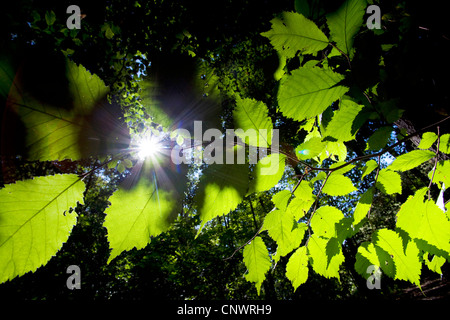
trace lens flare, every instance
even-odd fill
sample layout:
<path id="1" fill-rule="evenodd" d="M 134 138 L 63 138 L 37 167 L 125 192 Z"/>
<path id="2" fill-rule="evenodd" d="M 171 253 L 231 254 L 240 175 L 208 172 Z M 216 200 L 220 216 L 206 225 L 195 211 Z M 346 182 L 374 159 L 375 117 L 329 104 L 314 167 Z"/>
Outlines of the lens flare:
<path id="1" fill-rule="evenodd" d="M 137 155 L 140 160 L 144 160 L 148 158 L 152 158 L 154 157 L 161 152 L 162 148 L 161 142 L 160 141 L 156 136 L 152 135 L 148 137 L 144 137 L 138 144 L 137 148 L 138 150 Z"/>

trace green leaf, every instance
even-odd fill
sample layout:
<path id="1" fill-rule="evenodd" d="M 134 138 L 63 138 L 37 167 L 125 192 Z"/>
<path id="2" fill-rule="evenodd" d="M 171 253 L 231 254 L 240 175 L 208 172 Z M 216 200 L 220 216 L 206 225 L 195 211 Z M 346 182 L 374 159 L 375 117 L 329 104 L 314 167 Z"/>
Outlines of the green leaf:
<path id="1" fill-rule="evenodd" d="M 435 170 L 431 169 L 428 175 L 430 179 L 433 175 L 433 170 L 434 172 L 433 182 L 436 183 L 439 181 L 444 183 L 446 187 L 450 186 L 450 161 L 446 160 L 448 161 L 441 161 L 436 165 L 436 169 Z"/>
<path id="2" fill-rule="evenodd" d="M 298 185 L 298 186 L 296 190 L 294 192 L 295 197 L 299 199 L 306 200 L 314 200 L 315 198 L 315 196 L 313 194 L 313 190 L 312 183 L 308 181 L 304 180 Z"/>
<path id="3" fill-rule="evenodd" d="M 450 154 L 450 134 L 445 134 L 439 137 L 440 140 L 439 151 L 448 154 Z"/>
<path id="4" fill-rule="evenodd" d="M 298 220 L 305 216 L 305 215 L 309 210 L 314 202 L 314 198 L 307 199 L 295 198 L 290 201 L 288 206 L 286 210 L 286 213 L 292 215 L 296 221 L 297 220 Z"/>
<path id="5" fill-rule="evenodd" d="M 373 243 L 369 242 L 363 242 L 358 248 L 355 258 L 356 258 L 355 265 L 355 271 L 366 279 L 371 275 L 367 271 L 368 267 L 372 265 L 380 267 L 381 263 L 378 259 Z"/>
<path id="6" fill-rule="evenodd" d="M 404 110 L 398 108 L 399 102 L 397 99 L 392 99 L 379 103 L 376 107 L 377 109 L 381 111 L 382 114 L 388 123 L 391 124 L 400 119 L 402 115 L 404 112 Z"/>
<path id="7" fill-rule="evenodd" d="M 369 138 L 367 144 L 366 150 L 379 150 L 384 148 L 387 144 L 392 132 L 392 127 L 384 127 L 377 129 Z"/>
<path id="8" fill-rule="evenodd" d="M 303 180 L 297 187 L 294 193 L 295 197 L 289 203 L 286 209 L 286 213 L 292 215 L 296 221 L 302 218 L 308 211 L 314 202 L 316 197 L 313 194 L 313 190 L 311 186 L 310 182 Z"/>
<path id="9" fill-rule="evenodd" d="M 316 211 L 310 222 L 312 230 L 314 231 L 314 234 L 325 238 L 337 237 L 337 230 L 336 228 L 339 223 L 344 217 L 343 213 L 338 209 L 334 207 L 328 206 L 322 206 Z"/>
<path id="10" fill-rule="evenodd" d="M 288 58 L 294 57 L 298 50 L 305 54 L 312 54 L 324 49 L 328 46 L 328 40 L 324 33 L 319 29 L 315 23 L 300 14 L 291 12 L 283 12 L 282 19 L 276 18 L 271 21 L 272 27 L 269 31 L 262 33 L 261 35 L 268 38 L 275 49 L 280 53 Z"/>
<path id="11" fill-rule="evenodd" d="M 286 276 L 291 282 L 295 290 L 301 285 L 307 281 L 308 277 L 308 262 L 307 247 L 303 246 L 295 251 L 290 258 L 286 266 Z"/>
<path id="12" fill-rule="evenodd" d="M 276 208 L 281 210 L 285 210 L 287 206 L 288 202 L 291 197 L 291 192 L 288 190 L 281 190 L 272 196 L 272 201 L 275 205 Z"/>
<path id="13" fill-rule="evenodd" d="M 359 247 L 356 255 L 355 270 L 362 276 L 367 279 L 371 275 L 367 271 L 368 267 L 372 265 L 377 267 L 381 267 L 384 273 L 392 278 L 396 277 L 395 276 L 395 266 L 391 256 L 381 249 L 370 242 L 363 242 Z"/>
<path id="14" fill-rule="evenodd" d="M 11 184 L 0 190 L 0 283 L 22 275 L 30 271 L 34 272 L 39 267 L 47 263 L 57 252 L 67 240 L 72 229 L 76 222 L 77 216 L 75 212 L 66 212 L 71 208 L 75 208 L 78 202 L 82 202 L 85 186 L 77 175 L 71 174 L 40 177 Z"/>
<path id="15" fill-rule="evenodd" d="M 356 225 L 363 220 L 366 216 L 372 205 L 373 199 L 373 192 L 374 192 L 373 188 L 369 188 L 361 197 L 356 206 L 355 210 L 353 214 L 354 222 L 353 220 L 353 225 Z"/>
<path id="16" fill-rule="evenodd" d="M 117 169 L 119 173 L 123 173 L 124 172 L 126 168 L 123 162 L 120 162 L 117 167 Z"/>
<path id="17" fill-rule="evenodd" d="M 368 175 L 374 170 L 378 167 L 378 163 L 374 160 L 370 160 L 366 162 L 365 166 L 362 171 L 362 175 L 361 180 L 366 176 Z"/>
<path id="18" fill-rule="evenodd" d="M 269 235 L 279 244 L 285 244 L 289 243 L 293 240 L 291 237 L 291 232 L 293 228 L 294 224 L 294 219 L 292 215 L 288 214 L 283 210 L 273 210 L 267 214 L 264 220 L 264 229 L 268 231 Z"/>
<path id="19" fill-rule="evenodd" d="M 326 152 L 330 154 L 332 158 L 336 161 L 340 161 L 341 162 L 345 161 L 345 160 L 347 156 L 347 148 L 344 142 L 327 142 L 326 151 Z M 336 155 L 338 158 L 337 160 L 335 157 Z"/>
<path id="20" fill-rule="evenodd" d="M 238 98 L 236 101 L 236 107 L 233 113 L 233 117 L 236 129 L 242 129 L 244 132 L 236 131 L 236 135 L 240 137 L 245 142 L 252 146 L 261 147 L 267 147 L 271 145 L 272 141 L 272 130 L 273 128 L 271 120 L 268 114 L 268 109 L 264 103 L 253 99 L 244 99 Z M 246 138 L 245 131 L 249 130 L 256 133 L 252 136 L 248 134 Z"/>
<path id="21" fill-rule="evenodd" d="M 315 183 L 316 181 L 320 181 L 326 179 L 327 175 L 324 171 L 320 171 L 314 178 L 310 180 L 310 183 Z"/>
<path id="22" fill-rule="evenodd" d="M 436 154 L 431 151 L 427 150 L 414 150 L 402 155 L 393 161 L 393 163 L 387 168 L 394 171 L 405 171 L 410 170 L 433 158 Z"/>
<path id="23" fill-rule="evenodd" d="M 326 194 L 330 195 L 331 196 L 343 196 L 357 190 L 354 186 L 350 178 L 347 177 L 340 174 L 333 173 L 329 177 L 325 184 L 322 191 Z"/>
<path id="24" fill-rule="evenodd" d="M 56 20 L 56 16 L 54 12 L 54 11 L 50 10 L 52 11 L 47 11 L 45 14 L 45 19 L 48 26 L 49 26 L 53 25 Z"/>
<path id="25" fill-rule="evenodd" d="M 101 31 L 105 33 L 105 37 L 108 39 L 112 39 L 114 36 L 115 35 L 113 31 L 108 23 L 106 23 L 102 26 Z"/>
<path id="26" fill-rule="evenodd" d="M 287 61 L 286 57 L 281 55 L 282 54 L 278 53 L 279 63 L 277 70 L 274 72 L 273 76 L 276 81 L 279 81 L 284 75 L 286 71 L 285 70 L 286 65 Z"/>
<path id="27" fill-rule="evenodd" d="M 28 152 L 27 157 L 31 160 L 38 160 L 42 161 L 71 159 L 78 160 L 82 158 L 82 153 L 87 147 L 87 143 L 95 140 L 97 136 L 92 136 L 93 129 L 85 117 L 91 113 L 96 103 L 107 94 L 108 89 L 98 77 L 89 73 L 83 66 L 79 66 L 68 60 L 67 65 L 67 75 L 69 86 L 70 100 L 74 104 L 70 109 L 65 106 L 58 108 L 42 103 L 23 90 L 21 84 L 15 80 L 9 93 L 8 100 L 11 106 L 17 113 L 23 122 L 26 130 L 25 142 Z"/>
<path id="28" fill-rule="evenodd" d="M 248 185 L 248 165 L 242 164 L 211 164 L 204 172 L 199 184 L 199 188 L 196 195 L 196 201 L 202 222 L 198 234 L 200 233 L 205 223 L 219 216 L 227 214 L 236 209 L 239 203 L 241 203 L 247 191 Z"/>
<path id="29" fill-rule="evenodd" d="M 335 101 L 342 97 L 348 91 L 348 87 L 336 85 L 345 77 L 328 69 L 313 67 L 311 68 L 300 68 L 293 71 L 291 75 L 286 77 L 282 82 L 278 94 L 278 99 L 280 111 L 287 117 L 300 121 L 319 115 L 323 112 Z"/>
<path id="30" fill-rule="evenodd" d="M 333 169 L 337 168 L 343 165 L 345 165 L 345 166 L 341 168 L 334 171 L 333 170 L 333 174 L 344 174 L 352 170 L 355 166 L 351 164 L 347 164 L 345 161 L 340 161 L 342 162 L 337 162 L 332 164 L 332 165 L 328 168 Z"/>
<path id="31" fill-rule="evenodd" d="M 129 159 L 124 159 L 123 162 L 126 168 L 132 168 L 133 166 L 133 164 L 131 160 Z"/>
<path id="32" fill-rule="evenodd" d="M 422 138 L 418 146 L 418 148 L 423 149 L 429 149 L 434 143 L 437 139 L 438 137 L 435 133 L 431 132 L 425 132 L 422 136 Z"/>
<path id="33" fill-rule="evenodd" d="M 263 280 L 264 281 L 266 272 L 271 268 L 271 262 L 268 251 L 261 237 L 257 236 L 253 241 L 244 248 L 243 253 L 243 260 L 248 270 L 248 274 L 244 275 L 247 281 L 254 282 L 259 296 L 260 290 Z"/>
<path id="34" fill-rule="evenodd" d="M 408 233 L 411 238 L 415 238 L 420 232 L 422 219 L 422 210 L 424 210 L 424 197 L 427 191 L 427 188 L 422 188 L 417 190 L 414 196 L 409 196 L 407 200 L 402 204 L 400 209 L 397 214 L 396 227 Z"/>
<path id="35" fill-rule="evenodd" d="M 275 240 L 278 246 L 275 261 L 278 261 L 281 257 L 286 255 L 299 246 L 302 240 L 307 227 L 305 223 L 295 223 L 293 215 L 283 210 L 273 210 L 266 215 L 264 222 L 264 230 L 267 230 L 271 238 Z"/>
<path id="36" fill-rule="evenodd" d="M 108 94 L 109 89 L 101 79 L 95 74 L 91 74 L 82 64 L 78 65 L 68 59 L 67 64 L 67 75 L 69 83 L 69 90 L 73 99 L 74 109 L 77 115 L 86 115 L 91 113 L 96 103 L 98 103 L 102 98 Z"/>
<path id="37" fill-rule="evenodd" d="M 424 253 L 424 261 L 428 268 L 432 271 L 442 275 L 443 273 L 441 269 L 441 268 L 444 264 L 446 261 L 446 259 L 442 257 L 435 255 L 433 257 L 431 261 L 428 258 L 429 253 Z"/>
<path id="38" fill-rule="evenodd" d="M 332 119 L 325 129 L 324 137 L 328 136 L 342 142 L 353 140 L 359 128 L 354 128 L 353 126 L 355 119 L 363 107 L 350 100 L 342 100 L 340 104 L 340 109 L 336 111 Z"/>
<path id="39" fill-rule="evenodd" d="M 352 57 L 353 53 L 353 44 L 355 35 L 356 35 L 363 23 L 363 19 L 365 12 L 366 0 L 347 0 L 342 4 L 340 8 L 327 16 L 327 23 L 329 27 L 332 40 L 336 42 L 338 48 L 342 50 L 346 54 Z"/>
<path id="40" fill-rule="evenodd" d="M 327 278 L 335 278 L 339 279 L 339 268 L 345 258 L 344 257 L 341 246 L 336 247 L 336 251 L 334 252 L 327 251 L 328 240 L 321 238 L 316 235 L 312 235 L 309 240 L 308 245 L 308 254 L 311 260 L 311 264 L 314 271 L 323 276 Z"/>
<path id="41" fill-rule="evenodd" d="M 283 175 L 285 168 L 285 161 L 286 157 L 284 154 L 274 153 L 263 158 L 259 160 L 255 167 L 254 171 L 252 173 L 254 179 L 250 181 L 249 189 L 249 193 L 258 192 L 269 190 L 275 186 L 279 182 Z"/>
<path id="42" fill-rule="evenodd" d="M 386 169 L 382 169 L 384 170 L 380 170 L 376 184 L 378 189 L 387 194 L 402 193 L 402 188 L 401 179 L 400 175 L 396 172 Z"/>
<path id="43" fill-rule="evenodd" d="M 297 157 L 301 160 L 305 160 L 313 158 L 321 154 L 325 148 L 326 144 L 321 141 L 321 138 L 317 137 L 313 137 L 299 145 L 295 150 L 296 152 Z"/>
<path id="44" fill-rule="evenodd" d="M 394 231 L 386 229 L 382 229 L 376 231 L 373 237 L 375 245 L 379 247 L 391 255 L 395 265 L 395 278 L 401 280 L 405 280 L 420 286 L 421 263 L 419 259 L 419 249 L 414 241 L 410 241 L 406 244 L 406 248 L 404 248 L 402 238 Z"/>
<path id="45" fill-rule="evenodd" d="M 429 200 L 423 201 L 426 190 L 426 188 L 422 188 L 415 193 L 414 197 L 409 197 L 407 201 L 403 204 L 397 215 L 397 227 L 408 233 L 411 238 L 424 240 L 424 241 L 440 250 L 444 251 L 447 256 L 450 256 L 450 222 L 447 218 L 445 212 L 438 207 L 433 201 Z"/>
<path id="46" fill-rule="evenodd" d="M 295 4 L 294 5 L 296 12 L 303 15 L 308 18 L 310 18 L 310 7 L 308 1 L 309 0 L 295 0 Z"/>
<path id="47" fill-rule="evenodd" d="M 111 205 L 105 211 L 106 215 L 104 225 L 108 232 L 107 238 L 112 249 L 108 262 L 109 263 L 122 252 L 135 248 L 140 249 L 144 248 L 150 241 L 152 236 L 156 236 L 169 228 L 173 212 L 176 204 L 174 200 L 175 196 L 173 192 L 167 191 L 159 188 L 155 179 L 152 183 L 147 183 L 146 179 L 141 179 L 138 184 L 130 189 L 121 186 L 110 198 Z"/>

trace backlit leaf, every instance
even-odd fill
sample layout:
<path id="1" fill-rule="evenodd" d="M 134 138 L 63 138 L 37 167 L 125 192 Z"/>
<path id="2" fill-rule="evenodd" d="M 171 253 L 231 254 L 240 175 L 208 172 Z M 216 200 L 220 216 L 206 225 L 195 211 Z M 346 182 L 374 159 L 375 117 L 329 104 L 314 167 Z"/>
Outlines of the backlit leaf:
<path id="1" fill-rule="evenodd" d="M 341 246 L 337 247 L 338 251 L 336 252 L 328 253 L 333 256 L 331 258 L 327 253 L 327 248 L 328 240 L 321 238 L 316 235 L 312 235 L 308 243 L 308 254 L 310 258 L 312 267 L 314 271 L 323 276 L 327 278 L 335 278 L 339 279 L 339 268 L 345 258 L 344 257 Z"/>
<path id="2" fill-rule="evenodd" d="M 427 266 L 430 270 L 442 275 L 443 273 L 441 269 L 441 268 L 444 264 L 446 261 L 446 259 L 442 257 L 435 255 L 433 257 L 430 262 L 429 258 L 428 260 L 428 253 L 425 253 L 424 256 L 424 261 Z"/>
<path id="3" fill-rule="evenodd" d="M 276 18 L 271 21 L 272 26 L 271 30 L 262 33 L 262 35 L 268 38 L 276 50 L 288 58 L 294 57 L 297 51 L 300 51 L 304 54 L 310 54 L 325 49 L 328 45 L 328 39 L 324 34 L 317 26 L 314 22 L 297 13 L 289 12 L 283 12 L 281 20 L 280 18 Z"/>
<path id="4" fill-rule="evenodd" d="M 387 253 L 391 255 L 395 265 L 395 278 L 401 280 L 405 280 L 420 286 L 421 263 L 419 259 L 419 250 L 414 241 L 410 241 L 406 244 L 406 248 L 404 248 L 402 238 L 394 231 L 386 229 L 382 229 L 376 231 L 373 237 L 374 239 L 375 245 L 386 251 Z"/>
<path id="5" fill-rule="evenodd" d="M 342 142 L 353 140 L 359 128 L 354 128 L 353 124 L 356 117 L 363 107 L 350 100 L 345 99 L 340 102 L 340 109 L 336 111 L 333 117 L 330 122 L 327 126 L 324 135 L 325 137 L 329 136 L 339 141 L 344 141 Z"/>
<path id="6" fill-rule="evenodd" d="M 377 188 L 387 194 L 402 193 L 402 189 L 401 178 L 399 174 L 397 172 L 385 169 L 381 170 L 380 171 L 378 177 L 377 184 Z"/>
<path id="7" fill-rule="evenodd" d="M 393 161 L 393 163 L 387 168 L 394 171 L 405 171 L 410 170 L 433 158 L 436 154 L 434 152 L 427 150 L 414 150 L 410 152 L 402 155 Z"/>
<path id="8" fill-rule="evenodd" d="M 325 148 L 326 144 L 321 141 L 321 138 L 318 137 L 314 137 L 306 141 L 301 144 L 295 149 L 297 157 L 301 160 L 304 160 L 313 158 L 321 154 Z"/>
<path id="9" fill-rule="evenodd" d="M 433 132 L 425 132 L 422 136 L 422 138 L 418 146 L 418 148 L 423 149 L 429 149 L 437 139 L 439 137 Z"/>
<path id="10" fill-rule="evenodd" d="M 392 128 L 390 127 L 384 127 L 377 129 L 369 138 L 367 144 L 366 150 L 379 150 L 384 148 L 387 144 L 392 132 Z"/>
<path id="11" fill-rule="evenodd" d="M 205 224 L 205 223 L 219 216 L 225 215 L 236 208 L 242 201 L 247 191 L 248 185 L 248 165 L 242 164 L 211 164 L 204 172 L 199 184 L 199 188 L 196 195 L 196 201 L 198 204 L 198 208 L 202 222 L 199 233 Z"/>
<path id="12" fill-rule="evenodd" d="M 242 129 L 244 133 L 240 133 L 240 131 L 236 131 L 236 135 L 240 137 L 244 142 L 248 142 L 249 145 L 259 147 L 267 147 L 271 145 L 272 141 L 272 132 L 273 126 L 270 118 L 268 115 L 268 109 L 264 103 L 253 99 L 239 99 L 236 100 L 236 107 L 233 113 L 233 117 L 236 129 Z M 254 136 L 245 137 L 245 133 L 248 130 L 255 132 Z"/>
<path id="13" fill-rule="evenodd" d="M 76 222 L 77 216 L 75 212 L 66 212 L 71 208 L 75 208 L 78 202 L 82 202 L 85 186 L 77 175 L 71 174 L 40 177 L 11 184 L 0 190 L 0 283 L 22 275 L 30 271 L 34 271 L 39 267 L 47 263 L 57 252 L 67 240 L 72 229 Z"/>
<path id="14" fill-rule="evenodd" d="M 366 0 L 347 0 L 342 4 L 340 8 L 327 16 L 327 23 L 330 29 L 331 39 L 336 42 L 338 48 L 342 50 L 346 54 L 352 56 L 354 38 L 362 25 L 365 12 Z"/>
<path id="15" fill-rule="evenodd" d="M 329 177 L 322 191 L 327 194 L 333 196 L 343 196 L 357 190 L 354 186 L 350 178 L 347 177 L 339 174 L 334 173 L 329 176 Z"/>
<path id="16" fill-rule="evenodd" d="M 268 230 L 270 236 L 278 243 L 283 244 L 292 242 L 291 234 L 294 224 L 294 219 L 292 215 L 288 214 L 283 210 L 273 210 L 267 214 L 264 220 L 264 229 Z"/>
<path id="17" fill-rule="evenodd" d="M 277 249 L 277 253 L 274 259 L 277 262 L 281 257 L 286 255 L 299 246 L 303 238 L 305 232 L 307 228 L 306 224 L 302 223 L 299 224 L 294 221 L 294 216 L 283 210 L 273 210 L 266 215 L 264 222 L 264 230 L 268 230 L 270 237 L 275 240 L 278 246 Z"/>
<path id="18" fill-rule="evenodd" d="M 370 160 L 365 163 L 365 166 L 362 171 L 362 175 L 361 179 L 362 179 L 366 176 L 370 174 L 373 170 L 377 168 L 378 166 L 377 162 L 374 160 Z"/>
<path id="19" fill-rule="evenodd" d="M 324 149 L 326 145 L 325 143 L 321 141 L 322 139 L 318 137 L 314 137 L 304 142 L 295 148 L 295 153 L 300 160 L 304 160 L 311 159 L 316 157 L 323 152 Z"/>
<path id="20" fill-rule="evenodd" d="M 246 246 L 243 251 L 243 260 L 249 272 L 245 275 L 246 281 L 254 282 L 259 296 L 260 290 L 263 281 L 264 281 L 266 272 L 270 269 L 271 263 L 268 251 L 261 237 L 258 236 L 253 239 L 251 243 Z"/>
<path id="21" fill-rule="evenodd" d="M 385 274 L 393 278 L 395 277 L 395 268 L 394 263 L 390 255 L 381 249 L 370 242 L 363 242 L 359 247 L 356 255 L 355 270 L 362 276 L 367 279 L 371 275 L 367 271 L 369 266 L 373 266 L 381 268 Z"/>
<path id="22" fill-rule="evenodd" d="M 276 208 L 281 210 L 285 210 L 288 204 L 288 202 L 291 197 L 291 192 L 288 190 L 281 190 L 272 196 L 272 201 L 275 205 Z"/>
<path id="23" fill-rule="evenodd" d="M 73 104 L 70 109 L 63 105 L 59 108 L 43 103 L 23 90 L 20 83 L 16 79 L 11 88 L 8 98 L 8 103 L 17 113 L 23 122 L 27 131 L 25 141 L 28 153 L 27 157 L 31 160 L 62 160 L 66 159 L 79 160 L 82 156 L 81 152 L 86 146 L 81 145 L 80 138 L 90 134 L 93 128 L 88 124 L 86 116 L 92 112 L 94 105 L 108 93 L 108 89 L 103 82 L 95 75 L 91 74 L 82 66 L 67 60 L 67 77 L 69 85 L 70 100 Z"/>
<path id="24" fill-rule="evenodd" d="M 450 154 L 450 134 L 445 134 L 439 137 L 440 140 L 439 151 L 448 154 Z"/>
<path id="25" fill-rule="evenodd" d="M 254 178 L 250 183 L 249 189 L 249 193 L 255 192 L 259 192 L 269 190 L 275 186 L 279 182 L 283 175 L 285 168 L 285 161 L 286 157 L 284 154 L 274 153 L 262 158 L 258 161 L 252 174 Z"/>
<path id="26" fill-rule="evenodd" d="M 361 197 L 356 206 L 353 216 L 354 219 L 353 224 L 356 225 L 363 220 L 366 216 L 372 205 L 373 199 L 373 188 L 369 188 Z"/>
<path id="27" fill-rule="evenodd" d="M 311 220 L 311 227 L 315 234 L 322 237 L 329 238 L 337 236 L 337 231 L 336 229 L 337 225 L 344 217 L 343 213 L 338 209 L 334 207 L 328 206 L 322 206 L 317 210 Z"/>
<path id="28" fill-rule="evenodd" d="M 281 84 L 278 94 L 278 99 L 280 110 L 285 116 L 293 119 L 299 121 L 319 115 L 323 112 L 335 101 L 344 95 L 349 89 L 343 86 L 336 86 L 338 82 L 343 80 L 343 76 L 330 70 L 316 67 L 311 68 L 300 68 L 293 71 L 291 75 L 287 77 Z"/>
<path id="29" fill-rule="evenodd" d="M 447 256 L 450 256 L 450 222 L 447 218 L 445 212 L 434 203 L 433 201 L 429 200 L 424 201 L 424 196 L 427 188 L 423 188 L 416 192 L 415 197 L 409 197 L 407 201 L 403 204 L 397 215 L 397 228 L 404 230 L 412 238 L 420 239 L 425 241 L 436 248 L 445 252 Z"/>
<path id="30" fill-rule="evenodd" d="M 297 220 L 301 219 L 308 211 L 311 207 L 314 202 L 314 198 L 308 199 L 295 198 L 290 201 L 290 202 L 286 210 L 287 213 L 290 214 Z"/>
<path id="31" fill-rule="evenodd" d="M 149 184 L 142 180 L 138 184 L 130 189 L 123 187 L 119 188 L 110 198 L 111 205 L 105 211 L 106 215 L 104 225 L 108 232 L 108 240 L 112 249 L 108 263 L 122 252 L 130 250 L 134 248 L 141 249 L 145 247 L 150 241 L 152 236 L 156 236 L 162 232 L 166 231 L 170 225 L 171 214 L 175 208 L 176 203 L 173 200 L 174 196 L 173 192 L 159 189 L 156 180 Z"/>
<path id="32" fill-rule="evenodd" d="M 427 188 L 420 188 L 413 196 L 409 196 L 407 200 L 402 204 L 400 209 L 397 214 L 396 227 L 408 233 L 411 238 L 415 238 L 419 234 L 421 227 L 421 223 L 424 207 L 424 197 L 427 191 Z"/>
<path id="33" fill-rule="evenodd" d="M 433 182 L 436 183 L 439 181 L 444 183 L 446 187 L 450 186 L 450 161 L 446 160 L 448 161 L 441 161 L 436 165 L 436 169 L 435 170 L 431 169 L 428 175 L 430 179 L 433 175 L 433 170 L 434 172 Z"/>
<path id="34" fill-rule="evenodd" d="M 308 277 L 308 260 L 307 249 L 304 245 L 295 251 L 290 258 L 286 266 L 286 276 L 291 282 L 295 290 L 301 285 L 307 281 Z"/>

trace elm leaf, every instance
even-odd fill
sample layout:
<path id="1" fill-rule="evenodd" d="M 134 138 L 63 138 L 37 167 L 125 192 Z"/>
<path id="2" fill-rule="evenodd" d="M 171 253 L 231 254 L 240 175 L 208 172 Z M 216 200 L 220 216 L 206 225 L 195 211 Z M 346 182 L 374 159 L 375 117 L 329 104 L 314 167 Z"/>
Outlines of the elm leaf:
<path id="1" fill-rule="evenodd" d="M 73 227 L 76 223 L 77 216 L 76 212 L 66 212 L 71 208 L 75 208 L 78 202 L 82 202 L 85 186 L 78 176 L 73 174 L 39 177 L 10 184 L 0 190 L 0 283 L 10 280 L 17 276 L 20 276 L 30 271 L 34 272 L 37 268 L 47 263 L 61 248 L 64 242 L 66 242 Z"/>

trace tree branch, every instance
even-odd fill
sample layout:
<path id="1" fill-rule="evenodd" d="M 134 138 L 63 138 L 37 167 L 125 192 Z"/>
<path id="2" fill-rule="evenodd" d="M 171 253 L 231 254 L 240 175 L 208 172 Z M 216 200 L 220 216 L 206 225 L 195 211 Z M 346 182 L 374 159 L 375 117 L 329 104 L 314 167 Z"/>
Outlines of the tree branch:
<path id="1" fill-rule="evenodd" d="M 400 140 L 394 144 L 388 147 L 377 153 L 371 154 L 366 155 L 357 157 L 337 167 L 333 168 L 324 168 L 314 167 L 302 161 L 298 161 L 307 167 L 312 171 L 329 171 L 333 172 L 345 167 L 355 162 L 381 156 L 386 153 L 390 151 L 397 146 L 418 135 L 429 129 L 434 127 L 446 121 L 450 120 L 450 116 L 449 116 L 431 125 L 425 127 L 415 132 Z"/>
<path id="2" fill-rule="evenodd" d="M 310 223 L 317 209 L 317 207 L 321 193 L 322 193 L 323 188 L 332 172 L 330 170 L 327 175 L 317 194 L 315 204 L 314 202 L 314 207 L 313 211 L 310 216 L 307 222 L 309 236 L 307 241 L 305 245 L 306 246 L 308 245 L 310 237 L 311 237 L 311 232 Z"/>
<path id="3" fill-rule="evenodd" d="M 258 236 L 262 229 L 264 224 L 263 224 L 251 239 L 249 240 L 244 244 L 236 249 L 231 256 L 228 257 L 223 259 L 224 260 L 228 260 L 232 258 L 237 252 L 253 241 L 256 237 L 257 236 Z"/>

